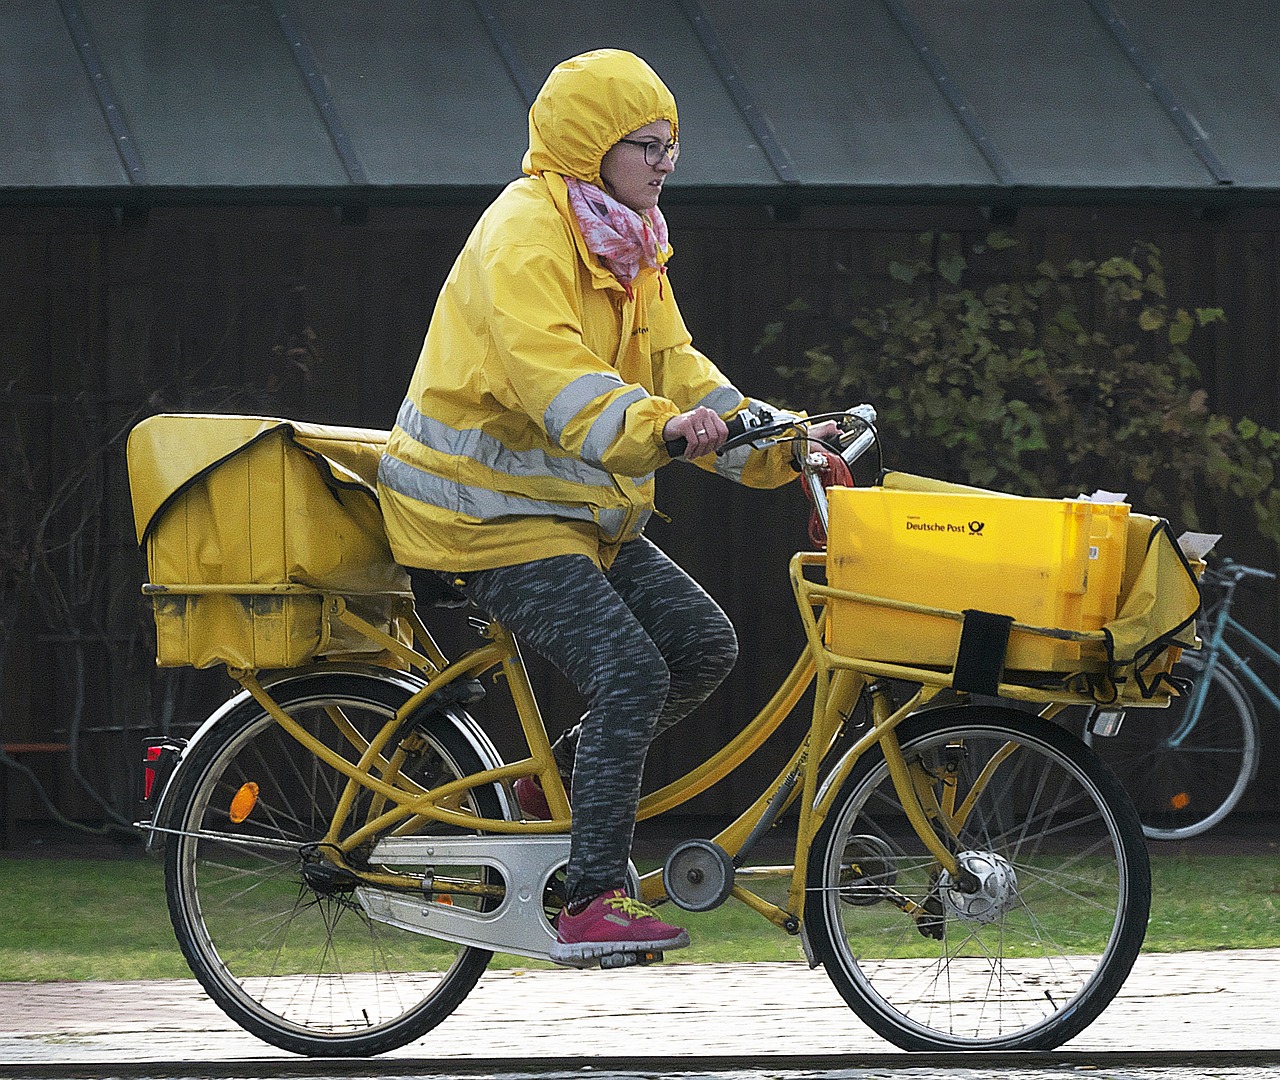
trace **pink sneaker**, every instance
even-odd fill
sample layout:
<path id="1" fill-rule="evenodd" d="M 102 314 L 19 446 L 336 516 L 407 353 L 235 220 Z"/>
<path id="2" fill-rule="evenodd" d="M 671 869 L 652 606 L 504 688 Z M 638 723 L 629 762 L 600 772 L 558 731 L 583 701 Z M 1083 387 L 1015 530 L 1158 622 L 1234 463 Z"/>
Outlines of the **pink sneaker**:
<path id="1" fill-rule="evenodd" d="M 528 820 L 550 820 L 552 817 L 544 790 L 534 776 L 521 776 L 513 783 L 513 790 L 518 802 L 521 813 Z"/>
<path id="2" fill-rule="evenodd" d="M 581 967 L 615 954 L 653 952 L 686 947 L 690 942 L 687 931 L 660 921 L 651 907 L 627 895 L 624 889 L 618 888 L 600 895 L 575 915 L 566 908 L 558 916 L 556 924 L 558 940 L 551 948 L 552 961 Z"/>

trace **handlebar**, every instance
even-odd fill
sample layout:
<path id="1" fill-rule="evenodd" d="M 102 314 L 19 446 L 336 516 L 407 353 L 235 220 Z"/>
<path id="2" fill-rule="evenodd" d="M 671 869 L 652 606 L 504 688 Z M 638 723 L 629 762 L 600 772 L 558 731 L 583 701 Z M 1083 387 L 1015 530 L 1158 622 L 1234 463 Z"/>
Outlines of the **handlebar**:
<path id="1" fill-rule="evenodd" d="M 1271 581 L 1276 580 L 1277 575 L 1273 572 L 1237 563 L 1230 559 L 1223 559 L 1220 564 L 1214 567 L 1207 568 L 1202 577 L 1212 582 L 1237 584 L 1246 579 L 1253 579 Z"/>
<path id="2" fill-rule="evenodd" d="M 755 412 L 742 411 L 726 422 L 729 434 L 727 440 L 716 452 L 719 457 L 740 445 L 803 439 L 807 426 L 829 420 L 836 420 L 841 428 L 840 447 L 832 446 L 850 466 L 876 444 L 877 438 L 874 423 L 877 415 L 873 406 L 862 404 L 842 412 L 832 412 L 803 417 L 761 409 Z M 680 457 L 687 451 L 687 440 L 681 438 L 664 442 L 670 457 Z"/>
<path id="3" fill-rule="evenodd" d="M 872 405 L 861 404 L 842 412 L 832 412 L 803 417 L 780 413 L 775 415 L 765 409 L 741 412 L 728 421 L 729 437 L 716 452 L 719 456 L 740 445 L 803 440 L 808 426 L 835 419 L 840 430 L 835 441 L 822 443 L 850 466 L 879 443 L 875 426 L 876 412 Z M 796 469 L 803 473 L 818 521 L 824 533 L 828 526 L 828 507 L 823 476 L 832 466 L 826 454 L 809 451 L 797 462 Z M 666 440 L 667 451 L 673 457 L 682 456 L 687 448 L 687 439 Z"/>

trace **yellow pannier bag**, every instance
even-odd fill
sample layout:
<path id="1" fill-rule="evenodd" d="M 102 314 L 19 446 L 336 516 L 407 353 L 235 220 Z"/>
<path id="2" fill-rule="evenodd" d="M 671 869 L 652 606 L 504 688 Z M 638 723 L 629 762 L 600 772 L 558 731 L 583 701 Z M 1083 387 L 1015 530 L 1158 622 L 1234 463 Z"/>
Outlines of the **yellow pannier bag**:
<path id="1" fill-rule="evenodd" d="M 169 414 L 144 419 L 129 434 L 127 457 L 138 541 L 145 547 L 157 633 L 157 658 L 160 666 L 209 666 L 220 663 L 251 669 L 296 667 L 318 656 L 378 654 L 382 647 L 332 616 L 325 597 L 340 597 L 352 613 L 401 641 L 410 638 L 401 600 L 411 592 L 407 574 L 391 556 L 376 496 L 376 472 L 387 432 L 306 424 L 260 416 Z"/>
<path id="2" fill-rule="evenodd" d="M 1139 514 L 1130 515 L 1128 549 L 1117 615 L 1103 627 L 1107 660 L 1103 679 L 1090 678 L 1089 683 L 1098 700 L 1138 701 L 1168 694 L 1171 689 L 1183 690 L 1168 678 L 1183 649 L 1198 649 L 1201 643 L 1196 634 L 1196 619 L 1200 610 L 1199 577 L 1204 568 L 1203 562 L 1189 563 L 1166 520 Z"/>

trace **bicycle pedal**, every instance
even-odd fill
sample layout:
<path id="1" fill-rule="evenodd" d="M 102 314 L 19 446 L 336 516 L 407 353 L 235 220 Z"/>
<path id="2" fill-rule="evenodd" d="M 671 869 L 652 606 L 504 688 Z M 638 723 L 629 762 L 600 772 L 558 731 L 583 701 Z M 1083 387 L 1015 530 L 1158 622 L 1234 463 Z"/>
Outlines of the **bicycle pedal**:
<path id="1" fill-rule="evenodd" d="M 664 955 L 661 951 L 648 950 L 640 952 L 621 952 L 607 954 L 599 958 L 599 965 L 601 969 L 615 969 L 633 966 L 646 966 L 663 961 Z"/>

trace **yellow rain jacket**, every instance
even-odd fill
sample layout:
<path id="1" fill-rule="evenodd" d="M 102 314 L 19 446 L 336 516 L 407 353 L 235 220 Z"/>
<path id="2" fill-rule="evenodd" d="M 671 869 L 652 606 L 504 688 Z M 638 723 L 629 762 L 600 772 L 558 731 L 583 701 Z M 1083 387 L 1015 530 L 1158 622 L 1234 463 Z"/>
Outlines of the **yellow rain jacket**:
<path id="1" fill-rule="evenodd" d="M 627 52 L 605 50 L 574 58 L 555 68 L 530 110 L 530 143 L 521 178 L 510 184 L 478 221 L 440 293 L 419 360 L 379 470 L 379 491 L 392 551 L 404 565 L 454 571 L 485 569 L 578 552 L 607 567 L 621 543 L 639 536 L 653 509 L 654 471 L 669 460 L 661 432 L 671 418 L 702 403 L 725 416 L 753 406 L 692 344 L 668 282 L 649 267 L 632 284 L 631 296 L 588 250 L 568 201 L 565 175 L 598 184 L 601 158 L 619 138 L 660 118 L 678 124 L 672 94 L 645 62 Z M 759 452 L 747 447 L 697 463 L 747 485 L 772 488 L 794 477 L 785 446 Z"/>

